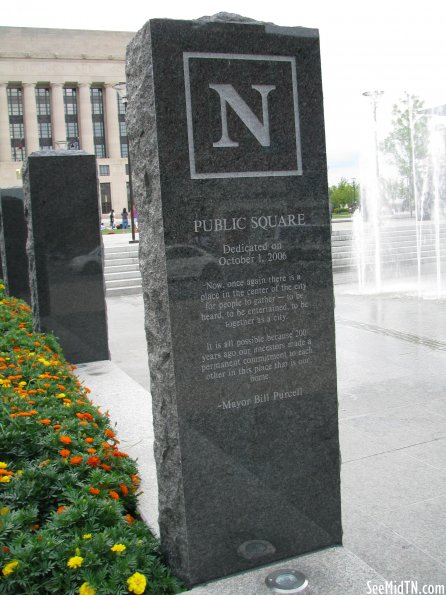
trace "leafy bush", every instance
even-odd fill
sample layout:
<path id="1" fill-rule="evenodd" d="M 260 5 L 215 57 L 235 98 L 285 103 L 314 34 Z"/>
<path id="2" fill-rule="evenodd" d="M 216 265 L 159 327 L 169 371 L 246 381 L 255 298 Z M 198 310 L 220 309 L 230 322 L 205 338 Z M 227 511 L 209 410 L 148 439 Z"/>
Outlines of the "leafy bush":
<path id="1" fill-rule="evenodd" d="M 33 332 L 29 307 L 23 301 L 5 296 L 4 285 L 0 284 L 0 591 L 10 595 L 56 593 L 60 595 L 119 595 L 129 593 L 172 594 L 181 592 L 181 586 L 161 561 L 157 542 L 136 513 L 139 480 L 136 463 L 120 450 L 118 441 L 108 419 L 88 398 L 89 390 L 82 385 L 72 372 L 74 368 L 66 362 L 60 347 L 53 336 Z"/>

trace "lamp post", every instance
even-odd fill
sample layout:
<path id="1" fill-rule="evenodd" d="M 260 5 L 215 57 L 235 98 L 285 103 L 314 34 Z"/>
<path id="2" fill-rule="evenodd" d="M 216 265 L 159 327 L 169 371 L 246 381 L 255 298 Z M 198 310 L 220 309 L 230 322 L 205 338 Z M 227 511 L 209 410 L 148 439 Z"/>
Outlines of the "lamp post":
<path id="1" fill-rule="evenodd" d="M 128 139 L 127 135 L 128 159 L 128 165 L 129 187 L 129 194 L 131 226 L 132 240 L 128 243 L 137 243 L 140 241 L 135 239 L 135 232 L 134 209 L 133 190 L 132 185 L 131 166 L 129 146 Z M 126 114 L 128 100 L 126 84 L 125 82 L 120 82 L 112 86 L 116 90 L 120 97 L 124 108 L 124 113 Z"/>

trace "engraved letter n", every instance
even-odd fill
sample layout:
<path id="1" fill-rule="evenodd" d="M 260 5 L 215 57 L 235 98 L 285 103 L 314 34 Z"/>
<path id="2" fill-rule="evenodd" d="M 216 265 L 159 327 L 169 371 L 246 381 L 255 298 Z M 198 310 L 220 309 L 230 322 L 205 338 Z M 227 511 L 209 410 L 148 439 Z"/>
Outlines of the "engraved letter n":
<path id="1" fill-rule="evenodd" d="M 262 99 L 262 107 L 263 123 L 258 119 L 256 115 L 230 84 L 210 84 L 209 87 L 217 92 L 220 97 L 222 129 L 222 135 L 220 141 L 212 143 L 214 147 L 238 147 L 239 143 L 232 141 L 228 134 L 227 111 L 227 105 L 229 104 L 238 116 L 254 136 L 261 146 L 266 147 L 270 146 L 269 114 L 268 113 L 268 94 L 277 87 L 270 85 L 251 85 L 251 88 L 259 92 Z"/>

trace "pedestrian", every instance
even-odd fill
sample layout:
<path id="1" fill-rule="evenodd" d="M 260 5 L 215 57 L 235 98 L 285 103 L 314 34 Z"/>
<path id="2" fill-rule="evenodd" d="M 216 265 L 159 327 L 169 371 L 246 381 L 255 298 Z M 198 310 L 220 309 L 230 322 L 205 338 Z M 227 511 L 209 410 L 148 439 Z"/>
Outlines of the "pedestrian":
<path id="1" fill-rule="evenodd" d="M 135 206 L 133 206 L 132 211 L 134 223 L 135 228 L 137 231 L 138 225 L 138 216 L 137 211 Z"/>
<path id="2" fill-rule="evenodd" d="M 115 228 L 114 217 L 114 210 L 112 209 L 110 213 L 110 225 L 111 229 L 113 229 Z"/>
<path id="3" fill-rule="evenodd" d="M 121 215 L 122 217 L 122 229 L 128 229 L 128 213 L 126 209 L 127 208 L 124 208 Z"/>

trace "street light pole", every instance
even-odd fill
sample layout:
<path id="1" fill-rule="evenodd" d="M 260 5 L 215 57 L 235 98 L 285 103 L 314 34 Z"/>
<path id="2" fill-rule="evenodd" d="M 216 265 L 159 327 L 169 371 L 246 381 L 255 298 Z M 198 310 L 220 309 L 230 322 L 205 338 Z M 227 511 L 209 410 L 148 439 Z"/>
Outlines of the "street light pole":
<path id="1" fill-rule="evenodd" d="M 131 227 L 132 239 L 129 243 L 137 243 L 140 241 L 135 239 L 135 231 L 134 208 L 133 190 L 132 183 L 132 176 L 130 154 L 128 139 L 127 135 L 127 146 L 128 156 L 127 154 L 128 164 L 129 190 Z M 124 109 L 125 114 L 126 114 L 128 99 L 126 86 L 126 82 L 120 82 L 113 86 L 118 93 L 121 99 Z"/>

